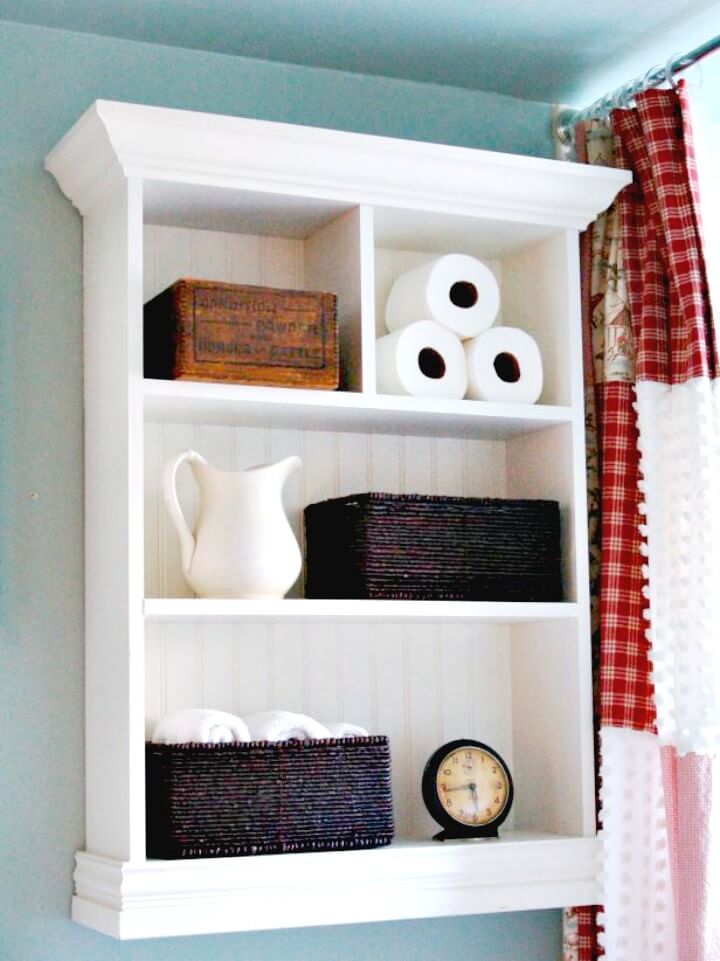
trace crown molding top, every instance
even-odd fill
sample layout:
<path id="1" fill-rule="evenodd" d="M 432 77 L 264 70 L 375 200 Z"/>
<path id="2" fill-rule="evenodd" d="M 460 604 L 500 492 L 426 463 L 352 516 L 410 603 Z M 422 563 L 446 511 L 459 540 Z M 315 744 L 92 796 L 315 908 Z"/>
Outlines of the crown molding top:
<path id="1" fill-rule="evenodd" d="M 100 100 L 86 111 L 46 158 L 46 169 L 54 175 L 64 193 L 84 215 L 109 183 L 132 178 L 313 197 L 350 203 L 410 207 L 583 230 L 632 177 L 626 171 L 495 152 L 259 120 Z"/>

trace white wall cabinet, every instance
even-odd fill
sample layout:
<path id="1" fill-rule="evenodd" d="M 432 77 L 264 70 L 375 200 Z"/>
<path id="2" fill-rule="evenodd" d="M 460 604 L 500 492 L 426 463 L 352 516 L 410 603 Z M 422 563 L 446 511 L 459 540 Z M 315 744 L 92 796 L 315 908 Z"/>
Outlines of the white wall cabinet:
<path id="1" fill-rule="evenodd" d="M 599 845 L 595 832 L 578 234 L 629 179 L 625 172 L 451 147 L 117 103 L 97 102 L 48 156 L 46 165 L 83 216 L 85 290 L 87 839 L 76 859 L 73 919 L 116 937 L 134 938 L 556 907 L 596 901 Z M 548 604 L 304 600 L 301 587 L 279 602 L 202 600 L 192 597 L 180 571 L 178 543 L 162 507 L 158 483 L 166 460 L 190 446 L 219 466 L 238 467 L 299 453 L 304 468 L 286 487 L 287 509 L 301 539 L 301 509 L 309 502 L 363 490 L 557 499 L 562 511 L 566 601 Z M 391 737 L 397 840 L 387 849 L 162 863 L 145 857 L 144 744 L 147 729 L 167 710 L 206 705 L 241 714 L 280 706 L 328 720 L 346 718 Z M 343 384 L 339 392 L 142 380 L 143 302 L 180 276 L 338 292 Z M 528 329 L 540 343 L 545 369 L 544 393 L 536 406 L 382 396 L 375 386 L 374 339 L 382 331 L 382 306 L 394 276 L 426 256 L 444 252 L 472 253 L 490 264 L 500 282 L 503 323 Z M 418 787 L 424 762 L 438 745 L 463 735 L 494 745 L 512 766 L 515 806 L 497 841 L 435 843 Z M 180 491 L 191 512 L 193 491 Z"/>

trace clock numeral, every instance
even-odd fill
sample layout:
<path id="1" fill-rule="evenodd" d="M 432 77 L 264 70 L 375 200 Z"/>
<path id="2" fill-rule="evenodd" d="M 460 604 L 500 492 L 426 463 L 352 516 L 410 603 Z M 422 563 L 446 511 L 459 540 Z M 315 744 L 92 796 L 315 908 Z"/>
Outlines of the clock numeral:
<path id="1" fill-rule="evenodd" d="M 494 800 L 494 803 L 498 805 L 500 805 L 501 801 L 500 797 L 496 797 Z"/>
<path id="2" fill-rule="evenodd" d="M 446 803 L 447 807 L 451 807 L 453 806 L 453 802 L 452 799 L 448 798 L 447 800 L 446 798 Z"/>
<path id="3" fill-rule="evenodd" d="M 503 785 L 501 781 L 497 781 L 496 783 L 495 781 L 495 786 L 498 790 L 502 789 Z"/>
<path id="4" fill-rule="evenodd" d="M 472 757 L 472 752 L 470 751 L 465 751 L 465 756 L 467 759 L 471 759 Z"/>
<path id="5" fill-rule="evenodd" d="M 492 811 L 490 808 L 486 808 L 486 813 L 488 816 L 492 816 Z"/>
<path id="6" fill-rule="evenodd" d="M 447 776 L 450 775 L 451 775 L 452 772 L 450 768 L 447 768 L 443 769 L 443 774 Z"/>
<path id="7" fill-rule="evenodd" d="M 479 819 L 478 815 L 476 814 L 474 814 L 472 818 L 473 822 L 474 823 L 478 823 Z"/>
<path id="8" fill-rule="evenodd" d="M 497 773 L 498 769 L 496 766 L 493 766 L 491 770 L 491 773 Z"/>
<path id="9" fill-rule="evenodd" d="M 459 764 L 459 756 L 460 755 L 456 754 L 452 756 L 452 763 L 456 765 Z"/>

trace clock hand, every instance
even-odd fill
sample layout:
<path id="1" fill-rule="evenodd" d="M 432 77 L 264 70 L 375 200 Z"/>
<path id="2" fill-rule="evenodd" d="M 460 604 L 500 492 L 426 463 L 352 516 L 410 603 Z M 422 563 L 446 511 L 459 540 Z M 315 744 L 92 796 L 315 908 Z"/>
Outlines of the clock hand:
<path id="1" fill-rule="evenodd" d="M 475 784 L 471 782 L 471 783 L 461 785 L 452 787 L 445 787 L 443 791 L 448 792 L 460 790 L 468 790 L 475 791 Z"/>

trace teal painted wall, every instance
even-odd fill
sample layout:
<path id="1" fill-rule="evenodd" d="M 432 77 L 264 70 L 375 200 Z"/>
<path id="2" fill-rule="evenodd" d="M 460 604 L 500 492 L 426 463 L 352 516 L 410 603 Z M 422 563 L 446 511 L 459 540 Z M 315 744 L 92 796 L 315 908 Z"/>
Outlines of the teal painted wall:
<path id="1" fill-rule="evenodd" d="M 112 98 L 550 156 L 550 107 L 467 91 L 279 65 L 0 22 L 0 420 L 2 428 L 0 452 L 0 587 L 2 638 L 0 700 L 3 710 L 0 765 L 0 960 L 5 961 L 238 961 L 425 961 L 461 957 L 493 961 L 555 961 L 561 952 L 559 911 L 119 944 L 68 921 L 73 852 L 83 846 L 83 607 L 82 504 L 81 219 L 42 168 L 46 152 L 95 98 Z"/>

